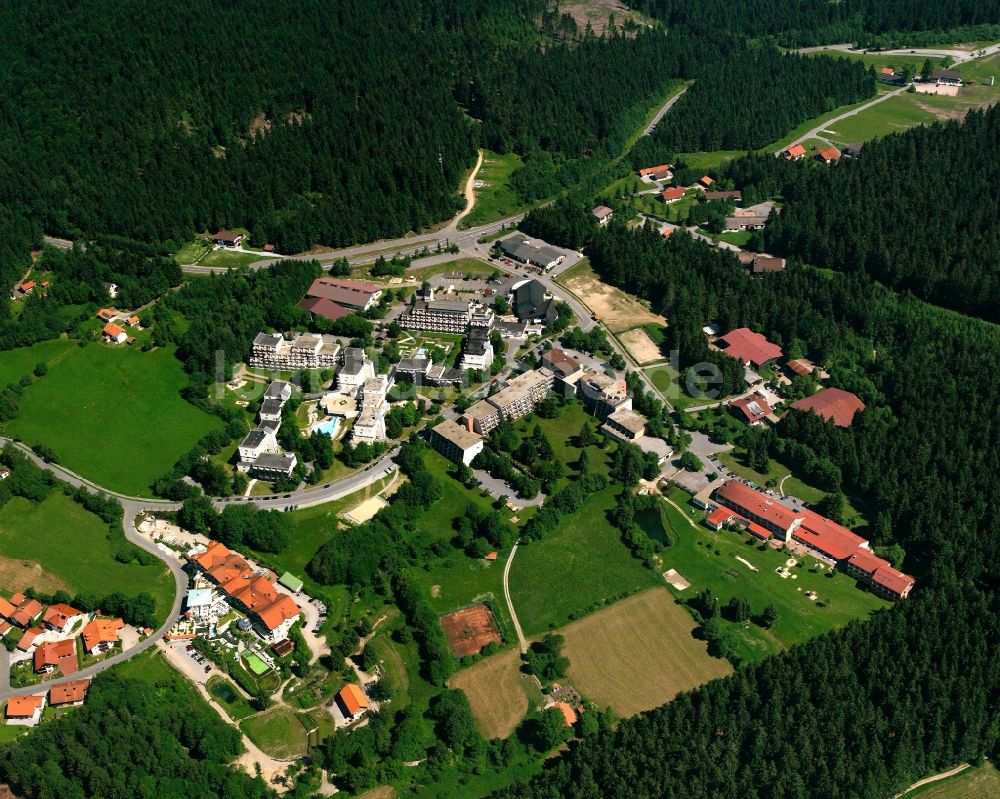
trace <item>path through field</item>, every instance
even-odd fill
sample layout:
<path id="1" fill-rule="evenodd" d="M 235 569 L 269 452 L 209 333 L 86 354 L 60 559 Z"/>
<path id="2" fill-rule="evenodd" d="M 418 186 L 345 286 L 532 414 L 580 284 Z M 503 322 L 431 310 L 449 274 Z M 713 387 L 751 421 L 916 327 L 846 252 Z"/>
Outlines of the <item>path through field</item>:
<path id="1" fill-rule="evenodd" d="M 520 651 L 523 654 L 527 652 L 527 643 L 513 605 L 509 589 L 509 572 L 518 547 L 518 543 L 515 543 L 505 565 L 503 577 L 503 586 L 505 598 L 510 616 L 519 640 Z"/>

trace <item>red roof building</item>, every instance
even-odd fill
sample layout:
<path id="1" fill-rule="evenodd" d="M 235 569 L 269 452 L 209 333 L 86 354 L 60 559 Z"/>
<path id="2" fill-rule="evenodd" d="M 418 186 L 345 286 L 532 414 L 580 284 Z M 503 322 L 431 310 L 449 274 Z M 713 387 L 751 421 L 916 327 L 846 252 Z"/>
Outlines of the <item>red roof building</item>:
<path id="1" fill-rule="evenodd" d="M 310 298 L 308 297 L 298 302 L 297 307 L 316 315 L 332 321 L 342 318 L 350 314 L 350 309 L 338 304 L 327 298 Z"/>
<path id="2" fill-rule="evenodd" d="M 815 370 L 815 365 L 810 361 L 806 359 L 791 359 L 786 364 L 787 370 L 796 375 L 801 376 L 810 376 Z"/>
<path id="3" fill-rule="evenodd" d="M 77 705 L 82 704 L 86 696 L 90 683 L 90 679 L 83 679 L 64 683 L 51 687 L 49 691 L 49 705 L 54 706 Z"/>
<path id="4" fill-rule="evenodd" d="M 27 628 L 40 615 L 44 609 L 40 602 L 34 599 L 24 597 L 24 594 L 14 594 L 16 595 L 10 600 L 18 606 L 9 618 L 12 623 L 23 628 Z"/>
<path id="5" fill-rule="evenodd" d="M 821 150 L 817 153 L 817 158 L 825 163 L 830 163 L 839 160 L 841 155 L 839 150 L 835 147 L 831 147 Z"/>
<path id="6" fill-rule="evenodd" d="M 49 607 L 43 617 L 43 622 L 49 629 L 61 632 L 77 620 L 83 616 L 82 612 L 64 603 L 58 603 Z"/>
<path id="7" fill-rule="evenodd" d="M 38 636 L 44 633 L 43 627 L 33 627 L 26 630 L 17 644 L 17 649 L 24 652 L 28 652 Z"/>
<path id="8" fill-rule="evenodd" d="M 115 644 L 119 642 L 119 632 L 124 625 L 123 620 L 119 618 L 113 619 L 107 619 L 95 618 L 83 628 L 81 636 L 85 650 L 90 654 L 95 655 L 108 650 Z"/>
<path id="9" fill-rule="evenodd" d="M 361 687 L 355 684 L 348 684 L 338 693 L 337 698 L 346 714 L 349 718 L 355 718 L 363 711 L 369 709 L 370 703 L 367 697 Z"/>
<path id="10" fill-rule="evenodd" d="M 786 160 L 796 160 L 803 157 L 806 153 L 805 147 L 801 144 L 797 144 L 787 148 L 784 152 L 784 156 Z"/>
<path id="11" fill-rule="evenodd" d="M 380 285 L 367 281 L 347 280 L 325 277 L 315 279 L 306 294 L 307 298 L 323 298 L 349 308 L 367 310 L 380 298 L 382 291 Z"/>
<path id="12" fill-rule="evenodd" d="M 707 189 L 714 185 L 715 181 L 711 176 L 705 175 L 698 180 L 698 185 L 702 186 L 702 187 Z"/>
<path id="13" fill-rule="evenodd" d="M 21 285 L 21 289 L 23 293 L 30 293 L 37 285 L 36 281 L 30 279 Z"/>
<path id="14" fill-rule="evenodd" d="M 684 195 L 686 191 L 686 187 L 669 187 L 662 192 L 661 197 L 663 201 L 669 204 L 680 200 Z"/>
<path id="15" fill-rule="evenodd" d="M 739 360 L 745 364 L 751 364 L 757 367 L 766 366 L 783 355 L 780 347 L 770 342 L 766 337 L 747 328 L 743 327 L 731 331 L 718 339 L 725 345 L 721 349 L 723 353 Z"/>
<path id="16" fill-rule="evenodd" d="M 876 594 L 892 600 L 903 599 L 907 597 L 915 584 L 915 579 L 896 569 L 886 560 L 865 549 L 859 549 L 847 562 L 846 567 L 847 573 L 859 579 L 867 582 Z"/>
<path id="17" fill-rule="evenodd" d="M 45 703 L 44 694 L 20 697 L 12 697 L 8 702 L 5 711 L 5 718 L 10 722 L 22 722 L 30 720 L 34 724 L 40 720 L 41 712 Z"/>
<path id="18" fill-rule="evenodd" d="M 34 669 L 36 673 L 50 672 L 58 668 L 64 675 L 68 676 L 75 673 L 79 668 L 76 652 L 76 643 L 74 638 L 58 641 L 47 641 L 39 644 L 34 653 Z"/>
<path id="19" fill-rule="evenodd" d="M 793 402 L 789 407 L 796 410 L 814 413 L 842 428 L 849 428 L 853 422 L 856 413 L 865 410 L 865 404 L 853 393 L 836 388 L 823 388 L 811 396 Z"/>
<path id="20" fill-rule="evenodd" d="M 97 317 L 103 321 L 109 322 L 117 316 L 116 312 L 114 310 L 107 308 L 103 308 L 98 311 Z"/>
<path id="21" fill-rule="evenodd" d="M 730 409 L 740 418 L 750 425 L 758 424 L 772 414 L 772 408 L 763 398 L 756 394 L 734 400 L 730 404 Z"/>
<path id="22" fill-rule="evenodd" d="M 557 709 L 562 713 L 565 724 L 568 727 L 572 727 L 576 722 L 578 717 L 574 708 L 566 702 L 558 702 L 553 704 L 553 707 Z"/>
<path id="23" fill-rule="evenodd" d="M 654 179 L 661 179 L 656 176 L 671 172 L 671 166 L 667 164 L 663 164 L 655 166 L 640 169 L 639 173 L 641 177 L 650 177 Z"/>
<path id="24" fill-rule="evenodd" d="M 117 325 L 112 323 L 107 323 L 103 329 L 103 333 L 108 339 L 117 343 L 123 343 L 128 337 L 124 329 Z"/>

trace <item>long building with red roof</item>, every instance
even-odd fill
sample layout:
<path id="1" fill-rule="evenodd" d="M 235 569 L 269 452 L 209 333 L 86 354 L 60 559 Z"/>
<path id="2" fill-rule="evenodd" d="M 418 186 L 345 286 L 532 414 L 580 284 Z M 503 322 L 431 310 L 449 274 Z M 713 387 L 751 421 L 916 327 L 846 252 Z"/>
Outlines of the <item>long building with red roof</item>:
<path id="1" fill-rule="evenodd" d="M 850 427 L 857 413 L 864 410 L 866 406 L 855 394 L 838 388 L 830 387 L 821 390 L 810 396 L 797 400 L 790 405 L 791 409 L 807 412 L 812 412 L 842 428 Z"/>
<path id="2" fill-rule="evenodd" d="M 761 540 L 766 541 L 776 538 L 786 543 L 793 541 L 811 550 L 815 555 L 843 566 L 847 572 L 868 582 L 876 594 L 891 599 L 907 598 L 916 580 L 893 568 L 889 562 L 871 553 L 868 541 L 842 525 L 807 508 L 791 508 L 767 495 L 737 480 L 729 480 L 714 491 L 713 498 L 718 505 L 711 509 L 705 523 L 715 531 L 730 523 L 739 525 Z"/>

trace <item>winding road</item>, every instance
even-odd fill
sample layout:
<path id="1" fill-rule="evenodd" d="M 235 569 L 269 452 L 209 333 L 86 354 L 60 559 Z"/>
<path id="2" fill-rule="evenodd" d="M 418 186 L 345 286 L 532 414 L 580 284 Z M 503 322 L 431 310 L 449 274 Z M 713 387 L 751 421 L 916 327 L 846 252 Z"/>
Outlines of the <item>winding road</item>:
<path id="1" fill-rule="evenodd" d="M 870 108 L 890 98 L 905 92 L 909 86 L 905 85 L 877 97 L 865 104 L 830 119 L 815 127 L 787 145 L 789 147 L 803 142 L 811 138 L 819 139 L 829 144 L 831 143 L 821 134 L 825 131 L 830 130 L 836 123 L 865 111 Z"/>

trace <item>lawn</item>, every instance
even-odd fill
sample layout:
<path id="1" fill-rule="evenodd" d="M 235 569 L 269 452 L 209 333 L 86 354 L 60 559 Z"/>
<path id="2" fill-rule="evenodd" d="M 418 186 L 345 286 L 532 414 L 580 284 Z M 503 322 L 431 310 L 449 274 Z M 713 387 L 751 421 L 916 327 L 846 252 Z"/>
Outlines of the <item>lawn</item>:
<path id="1" fill-rule="evenodd" d="M 955 776 L 911 791 L 904 794 L 905 799 L 964 799 L 992 799 L 1000 795 L 1000 773 L 992 763 L 986 762 L 981 766 L 968 768 Z"/>
<path id="2" fill-rule="evenodd" d="M 240 729 L 263 751 L 270 756 L 284 760 L 290 760 L 306 754 L 308 747 L 306 728 L 293 711 L 286 706 L 276 706 L 244 720 L 239 724 Z"/>
<path id="3" fill-rule="evenodd" d="M 442 274 L 458 274 L 489 275 L 499 271 L 488 263 L 476 258 L 456 258 L 456 260 L 430 266 L 422 267 L 407 272 L 407 277 L 413 276 L 418 284 L 432 276 Z"/>
<path id="4" fill-rule="evenodd" d="M 714 533 L 699 522 L 704 514 L 685 503 L 686 495 L 679 491 L 673 499 L 685 512 L 666 506 L 664 516 L 671 544 L 661 553 L 665 569 L 674 569 L 692 585 L 681 592 L 671 587 L 670 591 L 680 598 L 689 599 L 709 588 L 724 606 L 732 597 L 748 599 L 754 614 L 760 614 L 767 604 L 775 605 L 779 617 L 772 629 L 767 630 L 751 622 L 740 624 L 725 622 L 725 631 L 733 636 L 738 655 L 747 660 L 758 660 L 889 606 L 887 602 L 859 587 L 854 579 L 826 568 L 815 571 L 816 563 L 811 557 L 799 558 L 799 565 L 790 569 L 795 578 L 783 578 L 775 572 L 790 557 L 785 553 L 768 548 L 762 551 L 750 536 L 726 531 Z M 818 593 L 818 601 L 812 602 L 804 595 L 808 590 Z M 759 570 L 755 571 L 736 557 L 742 558 Z"/>
<path id="5" fill-rule="evenodd" d="M 91 343 L 55 357 L 47 375 L 25 389 L 19 416 L 5 425 L 6 432 L 30 445 L 40 442 L 54 449 L 63 465 L 109 489 L 133 495 L 149 495 L 149 487 L 155 479 L 167 473 L 182 454 L 188 451 L 204 434 L 223 425 L 221 421 L 184 401 L 179 392 L 188 383 L 172 346 L 146 353 L 130 348 L 116 348 L 98 343 Z"/>
<path id="6" fill-rule="evenodd" d="M 651 381 L 663 394 L 675 408 L 684 409 L 688 407 L 700 405 L 710 401 L 703 398 L 691 397 L 683 387 L 678 372 L 666 362 L 645 368 L 644 371 Z"/>
<path id="7" fill-rule="evenodd" d="M 252 715 L 255 711 L 250 705 L 248 700 L 242 695 L 237 687 L 228 679 L 215 674 L 209 680 L 206 686 L 209 693 L 226 711 L 230 717 L 237 721 Z"/>
<path id="8" fill-rule="evenodd" d="M 174 258 L 177 262 L 182 265 L 199 263 L 200 259 L 212 250 L 212 245 L 207 239 L 196 239 L 182 245 L 179 250 L 175 253 Z"/>
<path id="9" fill-rule="evenodd" d="M 683 153 L 678 154 L 678 161 L 692 169 L 710 171 L 718 169 L 726 162 L 745 155 L 747 151 L 741 150 L 735 150 L 729 151 L 722 150 L 714 151 Z"/>
<path id="10" fill-rule="evenodd" d="M 0 352 L 0 385 L 6 385 L 17 381 L 23 376 L 31 373 L 39 362 L 45 362 L 50 368 L 78 348 L 77 342 L 67 339 L 51 339 L 31 346 Z"/>
<path id="11" fill-rule="evenodd" d="M 483 162 L 475 180 L 481 184 L 475 188 L 476 201 L 471 212 L 462 220 L 461 227 L 466 228 L 486 224 L 516 213 L 522 207 L 510 183 L 511 176 L 523 163 L 521 156 L 516 153 L 500 154 L 484 149 Z"/>
<path id="12" fill-rule="evenodd" d="M 158 562 L 148 566 L 120 563 L 114 559 L 114 552 L 108 538 L 108 528 L 103 521 L 60 492 L 55 492 L 39 504 L 20 497 L 13 497 L 0 511 L 0 554 L 4 559 L 2 588 L 13 591 L 31 585 L 42 591 L 43 581 L 26 582 L 39 574 L 32 564 L 38 564 L 42 574 L 50 576 L 71 593 L 89 593 L 100 597 L 116 591 L 131 596 L 146 591 L 155 598 L 157 618 L 164 619 L 173 601 L 174 582 L 163 564 Z"/>
<path id="13" fill-rule="evenodd" d="M 244 253 L 221 249 L 214 249 L 199 261 L 198 266 L 236 268 L 269 258 L 267 253 Z"/>
<path id="14" fill-rule="evenodd" d="M 709 656 L 706 643 L 692 636 L 695 625 L 690 615 L 679 606 L 665 588 L 654 588 L 626 599 L 559 630 L 565 638 L 563 653 L 570 659 L 569 680 L 582 695 L 601 707 L 610 707 L 620 716 L 627 717 L 662 705 L 681 692 L 691 690 L 714 678 L 726 676 L 733 671 L 728 662 Z"/>
<path id="15" fill-rule="evenodd" d="M 509 737 L 528 711 L 529 707 L 529 687 L 534 685 L 520 672 L 521 658 L 519 650 L 513 648 L 482 660 L 470 667 L 456 673 L 449 681 L 449 687 L 465 691 L 481 734 L 489 740 Z"/>
<path id="16" fill-rule="evenodd" d="M 633 557 L 622 542 L 619 531 L 611 526 L 606 516 L 621 489 L 619 485 L 613 485 L 590 496 L 576 513 L 566 519 L 560 527 L 542 540 L 519 548 L 509 576 L 510 594 L 525 635 L 535 637 L 625 596 L 646 588 L 662 584 L 661 578 Z"/>

